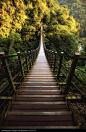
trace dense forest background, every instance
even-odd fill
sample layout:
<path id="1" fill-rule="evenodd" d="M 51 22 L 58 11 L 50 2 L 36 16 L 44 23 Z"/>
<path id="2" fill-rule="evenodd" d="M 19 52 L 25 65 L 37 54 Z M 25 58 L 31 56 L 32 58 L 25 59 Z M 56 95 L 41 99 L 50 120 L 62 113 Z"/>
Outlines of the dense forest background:
<path id="1" fill-rule="evenodd" d="M 65 5 L 67 5 L 69 10 L 70 10 L 70 13 L 69 14 L 73 16 L 77 22 L 79 22 L 81 27 L 83 31 L 83 32 L 80 33 L 80 37 L 86 37 L 86 0 L 58 0 L 58 1 L 60 5 L 60 6 Z"/>
<path id="2" fill-rule="evenodd" d="M 72 17 L 74 16 L 69 15 L 69 10 L 67 6 L 65 5 L 60 7 L 58 1 L 56 0 L 2 0 L 0 3 L 0 8 L 1 14 L 0 19 L 1 17 L 0 24 L 0 51 L 4 51 L 6 55 L 15 54 L 19 51 L 22 52 L 34 49 L 38 46 L 40 37 L 40 28 L 41 24 L 40 23 L 42 18 L 43 20 L 44 36 L 44 40 L 47 47 L 49 49 L 60 52 L 63 51 L 67 54 L 73 55 L 77 50 L 77 43 L 76 41 L 82 29 L 80 28 L 80 24 Z"/>

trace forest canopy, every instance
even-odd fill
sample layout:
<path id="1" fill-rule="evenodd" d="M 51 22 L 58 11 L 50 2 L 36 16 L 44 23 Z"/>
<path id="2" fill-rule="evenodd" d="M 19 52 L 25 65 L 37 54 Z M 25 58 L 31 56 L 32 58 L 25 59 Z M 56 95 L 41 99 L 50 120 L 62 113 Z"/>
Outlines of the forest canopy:
<path id="1" fill-rule="evenodd" d="M 61 7 L 63 5 L 67 5 L 70 10 L 70 13 L 69 14 L 73 16 L 77 22 L 79 22 L 83 32 L 80 33 L 80 37 L 86 37 L 86 0 L 58 0 L 58 1 Z"/>
<path id="2" fill-rule="evenodd" d="M 52 50 L 60 52 L 63 51 L 68 54 L 72 55 L 76 52 L 77 48 L 76 37 L 79 35 L 80 31 L 80 24 L 74 20 L 76 19 L 72 18 L 74 17 L 69 15 L 69 10 L 67 6 L 59 6 L 58 1 L 54 0 L 2 0 L 0 4 L 1 10 L 1 14 L 0 19 L 1 17 L 0 26 L 0 51 L 4 51 L 7 55 L 11 54 L 15 54 L 19 51 L 22 52 L 34 49 L 38 46 L 40 37 L 40 28 L 41 24 L 40 23 L 42 18 L 43 20 L 44 36 L 44 40 L 47 48 L 48 48 Z"/>

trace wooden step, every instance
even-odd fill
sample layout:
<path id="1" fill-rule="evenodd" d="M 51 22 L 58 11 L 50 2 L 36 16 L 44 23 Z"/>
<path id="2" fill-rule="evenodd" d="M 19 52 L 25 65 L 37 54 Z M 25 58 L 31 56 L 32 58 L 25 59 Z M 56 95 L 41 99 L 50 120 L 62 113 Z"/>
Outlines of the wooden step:
<path id="1" fill-rule="evenodd" d="M 37 102 L 42 101 L 64 101 L 64 95 L 16 95 L 16 101 L 33 101 L 31 102 L 37 101 L 35 102 L 39 101 Z"/>
<path id="2" fill-rule="evenodd" d="M 41 97 L 46 98 L 60 98 L 58 97 L 64 98 L 66 96 L 62 95 L 38 95 L 34 94 L 36 95 L 16 95 L 17 99 L 18 97 L 21 98 L 19 97 L 24 98 L 30 98 L 28 97 L 33 98 L 37 97 L 35 98 L 41 98 L 39 97 L 43 98 Z"/>
<path id="3" fill-rule="evenodd" d="M 11 107 L 10 111 L 21 112 L 56 112 L 58 110 L 52 109 L 54 110 L 49 109 L 51 110 L 47 110 L 37 109 L 39 110 L 31 109 L 27 109 L 29 110 L 23 109 L 12 109 Z M 67 111 L 67 109 L 57 109 L 60 111 Z"/>
<path id="4" fill-rule="evenodd" d="M 47 80 L 41 79 L 38 80 L 38 79 L 31 80 L 33 79 L 26 79 L 25 82 L 29 82 L 29 81 L 34 83 L 37 82 L 49 82 L 47 83 L 51 82 L 55 82 L 54 78 L 53 80 L 45 79 Z"/>
<path id="5" fill-rule="evenodd" d="M 46 105 L 42 104 L 32 104 L 34 105 L 30 104 L 29 105 L 25 104 L 21 105 L 13 104 L 12 105 L 10 110 L 12 111 L 16 111 L 14 110 L 22 112 L 21 111 L 25 112 L 23 111 L 27 112 L 25 111 L 29 112 L 33 112 L 31 111 L 36 112 L 36 111 L 41 112 L 49 112 L 62 111 L 67 111 L 67 108 L 65 104 L 57 104 L 59 105 L 55 104 L 50 104 L 52 105 L 48 104 L 50 105 L 46 104 L 48 105 L 44 104 Z"/>
<path id="6" fill-rule="evenodd" d="M 34 90 L 36 89 L 33 90 L 29 89 L 31 90 L 25 89 L 27 90 L 23 89 L 20 89 L 19 92 L 61 92 L 61 90 L 56 89 L 58 90 L 44 90 L 40 89 L 42 90 L 38 89 L 40 90 Z"/>
<path id="7" fill-rule="evenodd" d="M 55 121 L 53 122 L 64 121 L 72 121 L 72 116 L 70 115 L 63 115 L 65 116 L 61 115 L 60 116 L 54 115 L 55 116 L 51 115 L 47 115 L 43 114 L 43 116 L 39 115 L 33 115 L 35 116 L 31 115 L 21 115 L 23 116 L 19 115 L 11 115 L 7 116 L 5 121 L 12 121 L 25 122 L 33 122 L 31 121 L 35 122 L 39 122 L 39 121 L 43 122 L 47 122 L 51 121 L 49 122 Z M 28 113 L 30 113 L 29 111 Z M 33 113 L 35 113 L 34 111 Z M 42 113 L 41 111 L 40 113 Z M 16 111 L 16 113 L 17 113 L 17 112 Z M 26 113 L 27 113 L 27 112 L 26 111 Z"/>
<path id="8" fill-rule="evenodd" d="M 72 121 L 63 121 L 59 122 L 61 121 L 56 122 L 54 121 L 50 122 L 50 121 L 45 122 L 41 121 L 37 122 L 38 121 L 33 122 L 29 121 L 28 123 L 26 120 L 26 122 L 12 121 L 5 121 L 3 125 L 6 126 L 26 126 L 24 127 L 29 126 L 73 126 L 73 125 Z"/>
<path id="9" fill-rule="evenodd" d="M 63 111 L 49 112 L 18 112 L 12 111 L 8 111 L 7 110 L 6 115 L 38 115 L 36 116 L 40 115 L 44 116 L 44 115 L 48 116 L 46 115 L 52 115 L 56 116 L 57 115 L 61 116 L 62 115 L 72 115 L 72 112 L 70 111 Z"/>
<path id="10" fill-rule="evenodd" d="M 46 86 L 48 87 L 44 86 L 46 87 L 42 86 L 22 86 L 21 89 L 24 90 L 59 90 L 59 87 L 50 87 Z M 61 92 L 60 90 L 59 92 Z"/>
<path id="11" fill-rule="evenodd" d="M 79 129 L 81 127 L 77 126 L 54 126 L 50 125 L 52 126 L 3 126 L 0 128 L 4 130 L 11 129 L 16 130 L 14 129 L 21 130 L 27 130 L 32 129 L 32 130 L 36 129 L 34 130 L 41 129 Z"/>
<path id="12" fill-rule="evenodd" d="M 61 111 L 59 110 L 63 111 L 67 111 L 66 102 L 54 102 L 56 103 L 50 102 L 52 103 L 48 102 L 31 102 L 33 103 L 29 102 L 31 103 L 27 102 L 14 102 L 16 103 L 12 103 L 11 108 L 11 112 L 12 110 L 16 111 L 14 110 L 19 111 L 41 111 L 39 112 L 44 111 L 45 112 L 50 111 L 48 112 L 53 111 L 51 112 L 56 111 Z"/>
<path id="13" fill-rule="evenodd" d="M 56 102 L 59 101 L 64 101 L 64 98 L 59 97 L 57 98 L 54 97 L 54 98 L 49 97 L 51 98 L 47 97 L 49 98 L 43 97 L 38 97 L 40 98 L 34 97 L 36 98 L 28 97 L 29 98 L 25 97 L 27 98 L 23 97 L 25 98 L 18 97 L 17 96 L 15 101 L 25 101 L 23 102 L 27 101 L 26 102 L 30 101 L 33 102 L 38 102 L 36 101 L 41 102 L 47 101 L 45 102 L 49 102 L 53 101 L 51 102 L 56 101 Z"/>
<path id="14" fill-rule="evenodd" d="M 53 84 L 57 84 L 57 82 L 53 81 L 55 82 L 47 82 L 49 81 L 45 82 L 47 81 L 43 82 L 33 82 L 27 81 L 29 82 L 25 82 L 22 84 L 43 84 L 44 86 L 44 83 L 46 87 L 48 83 L 49 85 Z"/>
<path id="15" fill-rule="evenodd" d="M 30 74 L 25 77 L 55 77 L 52 75 L 47 74 L 43 75 L 39 74 L 34 75 Z"/>
<path id="16" fill-rule="evenodd" d="M 54 104 L 58 105 L 63 104 L 68 104 L 66 103 L 68 102 L 64 101 L 52 102 L 54 101 L 50 102 L 45 101 L 47 102 L 24 102 L 14 101 L 16 102 L 12 102 L 12 104 L 21 105 L 35 105 L 33 104 L 42 105 L 56 105 Z"/>
<path id="17" fill-rule="evenodd" d="M 23 86 L 57 86 L 57 82 L 25 82 L 24 81 Z"/>
<path id="18" fill-rule="evenodd" d="M 40 76 L 45 75 L 45 77 L 48 73 L 48 76 L 52 76 L 52 73 L 48 72 L 43 73 L 45 72 L 42 73 L 40 72 L 33 72 L 30 74 L 34 76 L 35 75 L 42 75 Z"/>
<path id="19" fill-rule="evenodd" d="M 58 88 L 60 86 L 49 86 L 51 85 L 47 86 L 23 86 L 25 85 L 21 86 L 21 88 L 26 88 L 24 87 L 29 88 Z"/>
<path id="20" fill-rule="evenodd" d="M 43 90 L 39 89 L 37 90 L 33 90 L 29 89 L 31 90 L 27 90 L 21 89 L 23 90 L 19 90 L 19 94 L 22 95 L 36 95 L 34 94 L 41 95 L 56 95 L 61 94 L 61 91 L 57 90 L 45 90 L 47 89 Z"/>
<path id="21" fill-rule="evenodd" d="M 54 79 L 54 77 L 52 76 L 48 77 L 50 76 L 40 76 L 42 77 L 38 76 L 26 76 L 26 79 Z"/>

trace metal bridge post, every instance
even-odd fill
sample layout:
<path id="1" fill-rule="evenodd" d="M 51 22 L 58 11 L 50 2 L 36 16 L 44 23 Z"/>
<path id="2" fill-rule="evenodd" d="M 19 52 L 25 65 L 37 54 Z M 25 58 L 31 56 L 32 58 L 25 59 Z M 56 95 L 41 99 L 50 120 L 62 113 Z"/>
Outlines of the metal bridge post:
<path id="1" fill-rule="evenodd" d="M 71 83 L 72 78 L 74 74 L 75 69 L 78 61 L 79 54 L 75 54 L 75 56 L 72 62 L 69 74 L 66 84 L 65 90 L 65 94 L 69 93 L 68 92 L 69 87 Z"/>
<path id="2" fill-rule="evenodd" d="M 26 62 L 27 72 L 29 72 L 28 64 L 27 53 L 25 50 L 25 56 Z"/>
<path id="3" fill-rule="evenodd" d="M 3 64 L 6 75 L 10 84 L 10 86 L 11 84 L 14 90 L 15 91 L 16 91 L 13 81 L 13 79 L 11 75 L 11 74 L 7 61 L 7 59 L 3 58 L 1 58 L 2 64 Z M 0 56 L 3 56 L 4 58 L 5 54 L 4 52 L 0 52 Z"/>
<path id="4" fill-rule="evenodd" d="M 53 72 L 55 72 L 56 65 L 56 61 L 57 53 L 56 51 L 55 54 L 54 65 Z"/>
<path id="5" fill-rule="evenodd" d="M 37 49 L 36 52 L 34 54 L 34 62 L 35 60 L 37 55 L 35 55 L 39 52 L 38 51 Z"/>
<path id="6" fill-rule="evenodd" d="M 31 56 L 30 51 L 28 51 L 29 57 L 29 71 L 31 68 Z"/>
<path id="7" fill-rule="evenodd" d="M 60 72 L 61 70 L 62 62 L 64 54 L 64 52 L 61 52 L 60 61 L 59 62 L 59 66 L 58 70 L 57 79 L 59 79 Z"/>
<path id="8" fill-rule="evenodd" d="M 32 49 L 30 53 L 31 59 L 31 68 L 33 64 L 33 52 Z"/>
<path id="9" fill-rule="evenodd" d="M 19 62 L 21 73 L 24 79 L 24 73 L 22 63 L 21 59 L 21 55 L 20 52 L 17 52 L 18 57 L 19 61 Z"/>
<path id="10" fill-rule="evenodd" d="M 33 49 L 32 58 L 32 66 L 34 62 L 34 60 L 35 56 L 34 58 L 35 54 L 34 50 Z"/>
<path id="11" fill-rule="evenodd" d="M 54 51 L 51 51 L 51 70 L 53 67 L 53 55 Z"/>
<path id="12" fill-rule="evenodd" d="M 51 55 L 51 51 L 49 49 L 47 53 L 48 53 L 48 60 L 51 67 L 51 60 L 52 62 Z"/>

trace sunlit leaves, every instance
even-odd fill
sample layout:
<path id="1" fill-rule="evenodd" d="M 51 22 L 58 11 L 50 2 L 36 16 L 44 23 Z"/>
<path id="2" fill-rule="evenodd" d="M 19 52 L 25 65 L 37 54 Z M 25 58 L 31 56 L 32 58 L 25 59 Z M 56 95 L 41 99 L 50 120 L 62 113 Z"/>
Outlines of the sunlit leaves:
<path id="1" fill-rule="evenodd" d="M 61 8 L 56 0 L 7 0 L 9 1 L 6 0 L 2 1 L 2 6 L 1 23 L 0 27 L 1 31 L 0 33 L 5 40 L 6 41 L 2 44 L 6 43 L 6 46 L 3 46 L 3 50 L 8 54 L 11 54 L 13 50 L 13 53 L 19 50 L 23 51 L 25 50 L 27 51 L 36 48 L 36 47 L 39 43 L 40 29 L 41 23 L 40 23 L 42 18 L 43 19 L 44 31 L 45 40 L 47 47 L 51 48 L 54 50 L 60 50 L 58 51 L 64 50 L 66 53 L 66 50 L 70 51 L 70 53 L 72 53 L 69 49 L 73 50 L 73 47 L 70 45 L 75 42 L 71 40 L 75 40 L 74 39 L 72 35 L 76 35 L 79 33 L 80 25 L 75 21 L 73 17 L 69 16 L 69 10 L 67 6 L 62 6 Z M 4 10 L 5 8 L 9 7 L 9 9 L 8 11 Z M 70 38 L 70 35 L 72 39 L 67 39 Z M 6 49 L 7 47 L 8 45 L 8 49 Z M 68 44 L 68 42 L 69 43 L 69 47 Z M 9 45 L 8 43 L 9 41 Z M 14 51 L 13 49 L 14 47 Z"/>
<path id="2" fill-rule="evenodd" d="M 86 26 L 85 28 L 86 22 L 86 5 L 85 1 L 84 4 L 82 0 L 70 0 L 72 1 L 68 0 L 58 0 L 60 5 L 68 5 L 68 7 L 70 10 L 70 15 L 72 15 L 75 19 L 78 23 L 79 22 L 82 29 L 83 28 L 83 30 L 81 29 L 80 32 L 80 37 L 84 36 L 85 38 L 86 34 L 85 36 L 86 32 Z"/>

